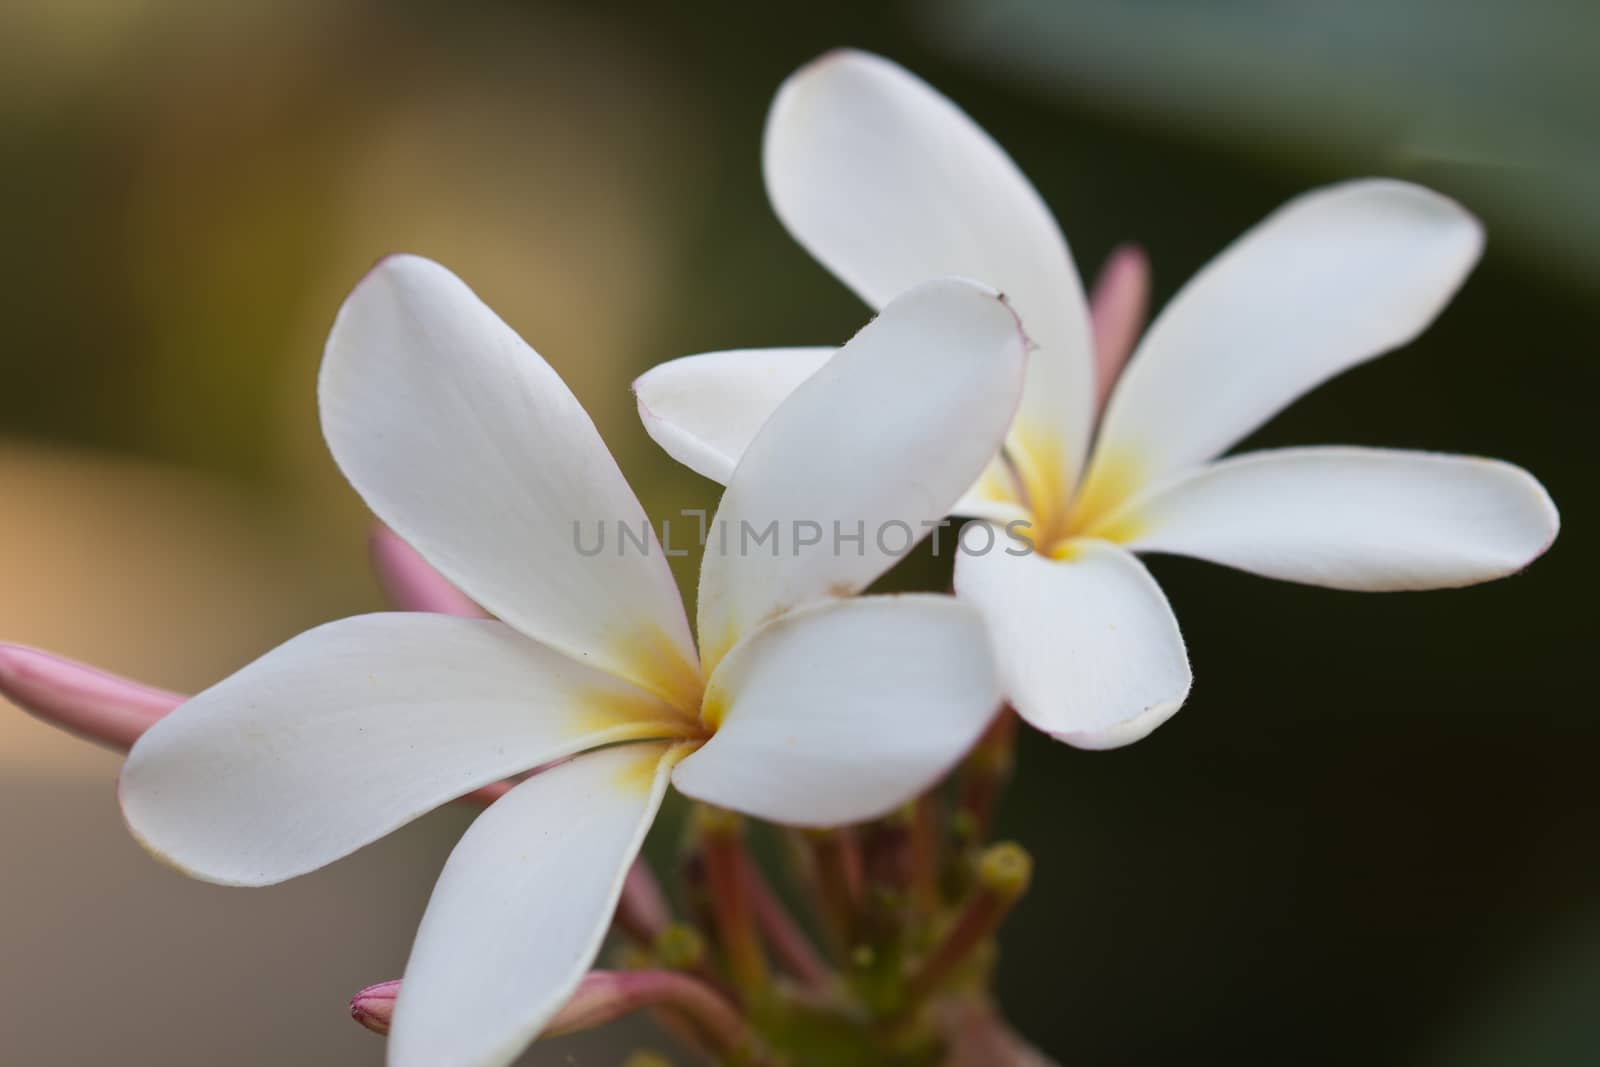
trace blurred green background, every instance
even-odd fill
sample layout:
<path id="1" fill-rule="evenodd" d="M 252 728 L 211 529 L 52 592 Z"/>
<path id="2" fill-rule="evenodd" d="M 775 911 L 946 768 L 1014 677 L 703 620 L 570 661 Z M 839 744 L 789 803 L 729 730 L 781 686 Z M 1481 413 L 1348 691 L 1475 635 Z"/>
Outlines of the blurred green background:
<path id="1" fill-rule="evenodd" d="M 311 623 L 380 605 L 364 561 L 365 515 L 321 448 L 313 391 L 322 338 L 345 291 L 385 252 L 419 251 L 454 268 L 560 370 L 593 415 L 655 515 L 714 502 L 714 488 L 664 458 L 638 428 L 627 382 L 658 361 L 699 350 L 846 339 L 866 312 L 788 239 L 764 202 L 759 139 L 769 97 L 791 69 L 836 44 L 880 50 L 933 81 L 1004 143 L 1055 209 L 1087 276 L 1118 241 L 1140 241 L 1154 261 L 1158 302 L 1241 230 L 1297 191 L 1348 176 L 1388 173 L 1457 195 L 1488 222 L 1487 258 L 1439 323 L 1408 349 L 1329 384 L 1248 443 L 1376 443 L 1503 456 L 1538 473 L 1564 511 L 1563 538 L 1525 576 L 1462 592 L 1368 596 L 1293 588 L 1178 559 L 1152 563 L 1184 623 L 1197 678 L 1188 709 L 1141 745 L 1091 754 L 1029 738 L 1001 828 L 1035 849 L 1039 877 L 1004 939 L 1001 990 L 1017 1025 L 1064 1064 L 1582 1064 L 1600 1057 L 1600 728 L 1582 671 L 1593 640 L 1592 445 L 1600 249 L 1595 5 L 1574 3 L 949 0 L 891 4 L 319 3 L 14 0 L 0 8 L 0 265 L 8 327 L 0 364 L 0 637 L 54 648 L 175 689 L 201 687 Z M 110 789 L 117 761 L 9 711 L 0 727 L 0 1056 L 18 1064 L 378 1064 L 382 1045 L 342 1017 L 355 988 L 398 974 L 432 877 L 469 813 L 443 811 L 333 869 L 281 888 L 245 893 L 187 883 L 148 860 L 123 834 Z M 530 1064 L 613 1064 L 642 1037 L 627 1029 L 532 1052 Z M 899 579 L 937 574 L 925 558 Z"/>

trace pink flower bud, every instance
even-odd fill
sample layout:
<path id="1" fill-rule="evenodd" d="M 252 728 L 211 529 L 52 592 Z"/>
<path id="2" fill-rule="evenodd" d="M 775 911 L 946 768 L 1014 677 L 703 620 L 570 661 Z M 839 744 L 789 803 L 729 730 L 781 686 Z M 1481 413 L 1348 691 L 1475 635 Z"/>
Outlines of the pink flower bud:
<path id="1" fill-rule="evenodd" d="M 394 1005 L 400 986 L 400 980 L 396 979 L 376 984 L 362 989 L 350 1000 L 350 1011 L 352 1018 L 366 1028 L 378 1034 L 388 1034 L 392 1020 Z"/>
<path id="2" fill-rule="evenodd" d="M 1150 268 L 1147 258 L 1137 245 L 1122 245 L 1113 251 L 1096 280 L 1090 299 L 1095 355 L 1097 407 L 1103 406 L 1143 330 L 1148 312 L 1150 293 Z"/>
<path id="3" fill-rule="evenodd" d="M 372 565 L 385 592 L 400 610 L 429 612 L 481 618 L 485 614 L 476 604 L 434 569 L 407 543 L 386 527 L 380 524 L 374 526 L 369 537 L 369 551 Z"/>
<path id="4" fill-rule="evenodd" d="M 125 752 L 147 728 L 187 699 L 182 695 L 140 684 L 73 661 L 24 646 L 0 644 L 0 694 L 45 722 Z"/>

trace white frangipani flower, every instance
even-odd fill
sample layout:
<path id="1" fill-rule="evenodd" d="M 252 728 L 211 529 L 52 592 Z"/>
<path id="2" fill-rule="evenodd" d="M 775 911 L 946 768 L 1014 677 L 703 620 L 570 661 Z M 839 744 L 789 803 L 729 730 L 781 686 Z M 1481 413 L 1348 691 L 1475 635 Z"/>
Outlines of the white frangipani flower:
<path id="1" fill-rule="evenodd" d="M 982 609 L 996 642 L 1003 682 L 1016 709 L 1035 726 L 1077 746 L 1103 749 L 1137 740 L 1173 714 L 1192 681 L 1182 637 L 1163 594 L 1133 552 L 1182 553 L 1280 579 L 1361 591 L 1463 586 L 1513 573 L 1543 552 L 1558 531 L 1558 515 L 1540 483 L 1519 468 L 1487 459 L 1364 448 L 1295 448 L 1216 459 L 1304 392 L 1352 366 L 1411 341 L 1435 317 L 1474 265 L 1483 246 L 1480 224 L 1457 204 L 1423 188 L 1392 180 L 1355 181 L 1294 199 L 1246 234 L 1190 281 L 1146 332 L 1097 423 L 1093 342 L 1082 287 L 1064 238 L 1038 194 L 998 145 L 949 100 L 899 66 L 874 55 L 839 51 L 800 70 L 781 88 L 769 116 L 763 162 L 776 213 L 801 243 L 873 307 L 929 276 L 968 276 L 1003 290 L 1038 346 L 1005 451 L 955 510 L 995 522 L 1027 518 L 1038 555 L 957 556 L 956 593 Z M 693 356 L 657 367 L 636 383 L 648 430 L 669 453 L 709 478 L 724 480 L 768 410 L 830 358 L 828 349 L 779 349 Z"/>
<path id="2" fill-rule="evenodd" d="M 702 566 L 699 653 L 662 550 L 593 424 L 555 372 L 456 277 L 428 260 L 398 256 L 382 262 L 348 297 L 329 338 L 319 386 L 323 427 L 337 463 L 375 513 L 494 619 L 403 613 L 353 617 L 305 632 L 156 722 L 131 749 L 119 790 L 131 831 L 155 853 L 195 877 L 230 885 L 267 885 L 322 867 L 459 795 L 553 762 L 508 792 L 475 821 L 447 861 L 418 933 L 394 1015 L 388 1062 L 399 1067 L 504 1065 L 514 1058 L 572 992 L 599 949 L 625 878 L 669 782 L 707 802 L 784 823 L 830 825 L 878 816 L 929 786 L 971 745 L 999 705 L 999 688 L 979 614 L 950 596 L 848 597 L 894 562 L 868 542 L 861 553 L 707 554 Z M 888 516 L 914 525 L 939 519 L 988 460 L 1014 413 L 1024 374 L 1026 339 L 998 294 L 964 282 L 941 280 L 899 297 L 770 417 L 730 480 L 717 520 L 760 525 L 795 514 L 823 524 Z M 574 526 L 603 521 L 645 531 L 649 551 L 579 552 Z M 956 438 L 939 430 L 959 417 L 972 432 Z"/>

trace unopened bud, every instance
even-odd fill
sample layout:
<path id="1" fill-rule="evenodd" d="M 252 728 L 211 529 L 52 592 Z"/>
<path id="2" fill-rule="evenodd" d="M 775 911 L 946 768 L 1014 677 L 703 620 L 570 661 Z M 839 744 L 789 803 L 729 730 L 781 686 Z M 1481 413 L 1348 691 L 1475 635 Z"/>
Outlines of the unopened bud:
<path id="1" fill-rule="evenodd" d="M 705 958 L 706 948 L 704 937 L 698 930 L 684 922 L 671 922 L 657 936 L 654 943 L 655 952 L 662 965 L 675 970 L 687 970 L 699 967 Z"/>
<path id="2" fill-rule="evenodd" d="M 1004 842 L 993 845 L 984 851 L 978 862 L 978 881 L 982 888 L 1005 898 L 1020 897 L 1027 889 L 1031 880 L 1032 862 L 1030 854 L 1021 846 L 1013 842 Z"/>
<path id="3" fill-rule="evenodd" d="M 1015 843 L 1003 842 L 985 849 L 977 864 L 977 888 L 958 915 L 942 941 L 924 960 L 907 984 L 907 1006 L 914 1006 L 922 1003 L 962 968 L 970 969 L 983 962 L 990 952 L 988 941 L 1010 910 L 1027 889 L 1031 878 L 1032 861 L 1025 849 Z"/>
<path id="4" fill-rule="evenodd" d="M 634 1051 L 624 1062 L 623 1067 L 673 1067 L 670 1061 L 660 1054 L 649 1051 Z"/>
<path id="5" fill-rule="evenodd" d="M 433 568 L 416 550 L 385 526 L 378 524 L 373 527 L 369 539 L 370 558 L 380 584 L 393 603 L 402 610 L 475 617 L 483 617 L 483 610 Z"/>
<path id="6" fill-rule="evenodd" d="M 694 807 L 694 825 L 700 833 L 710 836 L 724 838 L 740 836 L 743 821 L 739 815 L 731 811 L 706 804 L 699 804 Z"/>
<path id="7" fill-rule="evenodd" d="M 391 980 L 364 988 L 353 997 L 350 1003 L 350 1015 L 364 1027 L 378 1034 L 388 1034 L 392 1020 L 394 1005 L 400 986 L 400 980 Z"/>
<path id="8" fill-rule="evenodd" d="M 125 752 L 144 731 L 187 699 L 183 696 L 130 681 L 86 665 L 24 646 L 0 644 L 0 695 L 48 723 Z"/>

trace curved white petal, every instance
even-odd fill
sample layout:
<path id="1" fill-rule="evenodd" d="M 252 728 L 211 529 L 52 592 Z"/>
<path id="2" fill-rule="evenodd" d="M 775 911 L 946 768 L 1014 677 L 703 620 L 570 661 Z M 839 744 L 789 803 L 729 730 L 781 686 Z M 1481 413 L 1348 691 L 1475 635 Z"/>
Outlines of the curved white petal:
<path id="1" fill-rule="evenodd" d="M 749 444 L 780 402 L 838 351 L 830 347 L 722 351 L 685 357 L 661 364 L 639 377 L 633 386 L 642 422 L 649 435 L 673 458 L 706 478 L 725 486 Z"/>
<path id="2" fill-rule="evenodd" d="M 1003 524 L 1015 520 L 1030 520 L 1032 514 L 1024 504 L 1016 474 L 1003 455 L 996 455 L 985 468 L 978 480 L 950 509 L 951 515 L 967 518 L 983 518 Z M 962 524 L 959 520 L 951 520 L 947 538 L 953 538 Z"/>
<path id="3" fill-rule="evenodd" d="M 568 998 L 598 953 L 620 896 L 624 880 L 662 801 L 670 765 L 668 745 L 624 745 L 586 754 L 538 774 L 515 787 L 475 821 L 453 851 L 432 894 L 401 983 L 389 1038 L 389 1067 L 501 1067 L 514 1061 Z"/>
<path id="4" fill-rule="evenodd" d="M 698 609 L 701 649 L 707 673 L 738 637 L 784 610 L 825 596 L 854 594 L 885 571 L 950 510 L 995 455 L 1017 403 L 1026 355 L 1024 338 L 1013 313 L 994 292 L 964 281 L 942 280 L 919 286 L 895 300 L 772 413 L 747 450 L 720 502 L 702 566 Z"/>
<path id="5" fill-rule="evenodd" d="M 1479 223 L 1455 202 L 1418 186 L 1391 180 L 1364 180 L 1337 185 L 1300 196 L 1271 215 L 1198 272 L 1154 321 L 1109 400 L 1085 494 L 1109 501 L 1160 480 L 1169 473 L 1216 457 L 1303 393 L 1344 370 L 1410 341 L 1434 319 L 1477 261 L 1484 240 Z"/>
<path id="6" fill-rule="evenodd" d="M 285 880 L 336 860 L 454 797 L 534 766 L 612 741 L 667 735 L 684 727 L 657 698 L 532 641 L 498 621 L 397 612 L 342 619 L 302 634 L 189 701 L 151 727 L 135 744 L 122 772 L 118 796 L 131 831 L 155 854 L 195 877 L 222 884 L 261 885 Z"/>
<path id="7" fill-rule="evenodd" d="M 768 117 L 763 167 L 769 195 L 781 220 L 802 245 L 873 307 L 880 307 L 916 283 L 943 276 L 969 277 L 1006 293 L 1037 347 L 1012 442 L 1028 454 L 1034 481 L 1071 483 L 1083 458 L 1092 420 L 1094 392 L 1091 331 L 1083 288 L 1062 234 L 1045 203 L 1001 147 L 953 103 L 904 68 L 878 56 L 848 50 L 831 53 L 796 72 L 779 91 Z"/>
<path id="8" fill-rule="evenodd" d="M 1199 468 L 1132 505 L 1120 523 L 1133 533 L 1129 548 L 1194 556 L 1274 578 L 1351 590 L 1423 589 L 1460 586 L 1505 576 L 1524 567 L 1548 547 L 1560 527 L 1557 511 L 1543 487 L 1527 471 L 1503 462 L 1473 457 L 1344 447 L 1281 449 L 1233 457 Z"/>
<path id="9" fill-rule="evenodd" d="M 756 433 L 785 398 L 838 351 L 835 347 L 721 351 L 685 357 L 656 366 L 634 382 L 637 404 L 645 431 L 671 456 L 700 475 L 725 486 Z M 1004 521 L 1026 517 L 1027 511 L 1020 505 L 1014 479 L 1002 458 L 997 455 L 967 494 L 951 509 L 954 514 Z"/>
<path id="10" fill-rule="evenodd" d="M 1016 548 L 1002 537 L 992 552 L 958 556 L 955 573 L 956 595 L 980 610 L 991 633 L 1003 686 L 1016 711 L 1032 725 L 1070 744 L 1089 749 L 1114 748 L 1143 738 L 1178 710 L 1190 689 L 1191 675 L 1179 627 L 1159 586 L 1134 556 L 1106 542 L 1082 539 L 1067 544 L 1069 558 L 1057 560 L 1041 554 L 1009 555 Z"/>
<path id="11" fill-rule="evenodd" d="M 323 430 L 339 467 L 376 514 L 466 595 L 518 630 L 689 707 L 694 705 L 694 648 L 677 588 L 649 523 L 590 419 L 555 371 L 448 270 L 418 256 L 393 256 L 380 263 L 348 296 L 329 336 L 319 384 Z M 618 523 L 646 539 L 647 551 L 619 544 Z M 596 543 L 598 523 L 607 529 L 603 551 L 585 555 Z"/>
<path id="12" fill-rule="evenodd" d="M 830 826 L 877 817 L 905 802 L 941 778 L 975 742 L 999 706 L 1000 695 L 988 643 L 978 614 L 949 596 L 909 595 L 850 599 L 798 610 L 764 626 L 734 647 L 710 681 L 707 692 L 708 720 L 717 728 L 710 740 L 676 767 L 673 784 L 690 796 L 767 820 L 793 825 Z"/>

